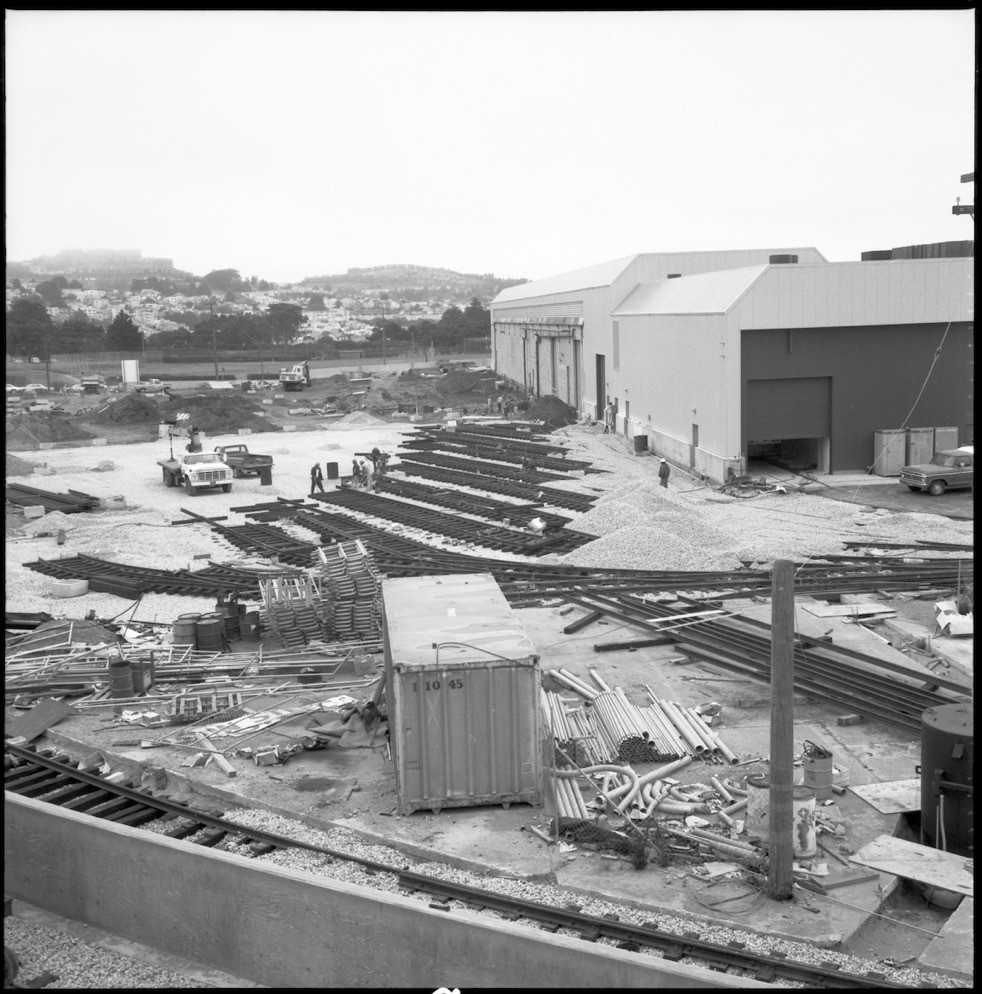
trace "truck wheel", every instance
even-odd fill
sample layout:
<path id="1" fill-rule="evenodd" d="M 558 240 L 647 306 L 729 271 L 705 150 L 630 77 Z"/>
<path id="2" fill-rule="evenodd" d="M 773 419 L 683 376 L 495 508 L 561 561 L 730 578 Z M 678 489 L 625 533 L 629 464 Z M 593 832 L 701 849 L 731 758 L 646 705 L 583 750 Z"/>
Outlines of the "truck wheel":
<path id="1" fill-rule="evenodd" d="M 222 484 L 222 491 L 227 494 L 231 492 L 232 486 L 231 482 L 230 484 Z"/>
<path id="2" fill-rule="evenodd" d="M 939 480 L 931 481 L 931 483 L 928 488 L 929 495 L 938 496 L 944 493 L 946 488 L 945 483 Z"/>
<path id="3" fill-rule="evenodd" d="M 187 494 L 193 496 L 195 492 L 195 488 L 194 487 L 189 480 L 185 480 L 184 486 Z"/>
<path id="4" fill-rule="evenodd" d="M 172 473 L 166 469 L 162 470 L 164 484 L 168 487 L 172 487 L 175 485 Z"/>

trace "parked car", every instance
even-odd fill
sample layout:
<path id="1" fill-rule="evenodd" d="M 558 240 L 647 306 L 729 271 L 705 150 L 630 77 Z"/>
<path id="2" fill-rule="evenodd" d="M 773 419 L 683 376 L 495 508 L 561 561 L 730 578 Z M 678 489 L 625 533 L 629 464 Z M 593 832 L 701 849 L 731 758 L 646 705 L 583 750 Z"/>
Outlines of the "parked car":
<path id="1" fill-rule="evenodd" d="M 974 445 L 950 450 L 940 450 L 936 452 L 929 463 L 903 466 L 899 479 L 913 491 L 925 490 L 933 496 L 939 496 L 947 490 L 972 488 L 974 484 Z"/>
<path id="2" fill-rule="evenodd" d="M 46 385 L 37 383 L 26 384 L 25 390 L 35 392 L 46 392 L 50 389 Z"/>
<path id="3" fill-rule="evenodd" d="M 17 357 L 16 357 L 12 359 L 12 362 L 18 364 L 22 364 L 26 361 L 24 359 Z"/>
<path id="4" fill-rule="evenodd" d="M 33 356 L 28 360 L 32 364 L 40 364 L 42 360 L 38 357 Z"/>

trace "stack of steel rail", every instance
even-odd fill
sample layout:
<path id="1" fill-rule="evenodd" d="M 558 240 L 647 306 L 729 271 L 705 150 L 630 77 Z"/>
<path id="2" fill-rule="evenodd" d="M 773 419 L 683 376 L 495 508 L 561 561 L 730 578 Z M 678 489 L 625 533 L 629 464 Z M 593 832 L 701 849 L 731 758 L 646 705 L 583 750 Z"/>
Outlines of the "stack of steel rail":
<path id="1" fill-rule="evenodd" d="M 6 503 L 22 507 L 33 506 L 43 506 L 46 513 L 57 511 L 67 514 L 90 511 L 101 506 L 101 499 L 78 491 L 70 490 L 66 493 L 53 493 L 22 484 L 7 482 L 6 487 Z"/>
<path id="2" fill-rule="evenodd" d="M 479 441 L 477 436 L 459 436 L 454 433 L 432 432 L 425 436 L 402 444 L 403 449 L 426 452 L 441 451 L 454 456 L 462 455 L 504 463 L 522 465 L 527 458 L 533 460 L 536 467 L 550 471 L 567 472 L 577 471 L 599 473 L 608 471 L 595 469 L 590 462 L 563 458 L 550 455 L 551 448 L 539 446 L 535 443 L 526 443 L 520 448 L 513 443 L 499 442 L 489 438 Z"/>

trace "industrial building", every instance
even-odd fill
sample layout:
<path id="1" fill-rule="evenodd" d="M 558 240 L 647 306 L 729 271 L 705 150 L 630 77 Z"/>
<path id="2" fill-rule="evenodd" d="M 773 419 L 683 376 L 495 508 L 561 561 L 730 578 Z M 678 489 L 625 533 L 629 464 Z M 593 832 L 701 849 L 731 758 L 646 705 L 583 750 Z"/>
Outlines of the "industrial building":
<path id="1" fill-rule="evenodd" d="M 490 304 L 495 371 L 535 396 L 555 395 L 582 414 L 599 420 L 608 402 L 616 408 L 616 430 L 673 463 L 716 482 L 744 473 L 754 459 L 777 458 L 825 473 L 865 471 L 876 465 L 875 433 L 914 425 L 957 429 L 958 445 L 973 442 L 973 259 L 963 255 L 892 250 L 858 262 L 829 262 L 815 247 L 731 251 L 641 254 L 506 289 Z"/>

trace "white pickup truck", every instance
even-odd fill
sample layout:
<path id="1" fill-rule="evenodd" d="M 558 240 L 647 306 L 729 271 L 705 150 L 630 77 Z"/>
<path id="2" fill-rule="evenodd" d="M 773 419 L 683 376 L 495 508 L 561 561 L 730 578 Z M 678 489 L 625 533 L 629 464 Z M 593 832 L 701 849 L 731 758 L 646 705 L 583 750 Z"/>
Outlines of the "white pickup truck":
<path id="1" fill-rule="evenodd" d="M 193 452 L 174 459 L 158 460 L 158 464 L 162 467 L 164 484 L 169 487 L 182 486 L 190 496 L 207 489 L 221 488 L 223 492 L 228 493 L 232 490 L 233 471 L 225 462 L 220 453 L 214 452 Z"/>

